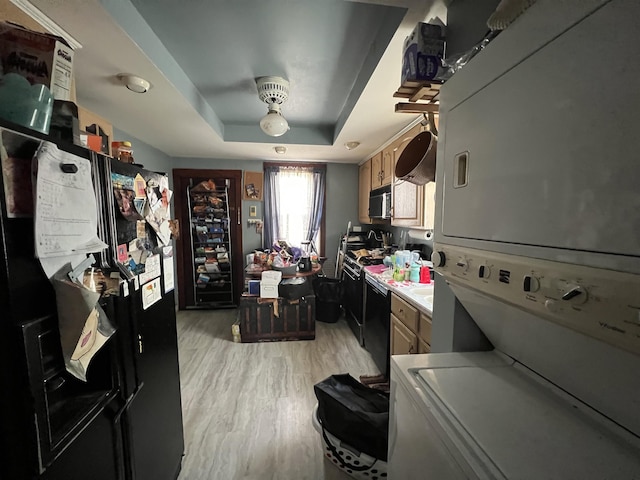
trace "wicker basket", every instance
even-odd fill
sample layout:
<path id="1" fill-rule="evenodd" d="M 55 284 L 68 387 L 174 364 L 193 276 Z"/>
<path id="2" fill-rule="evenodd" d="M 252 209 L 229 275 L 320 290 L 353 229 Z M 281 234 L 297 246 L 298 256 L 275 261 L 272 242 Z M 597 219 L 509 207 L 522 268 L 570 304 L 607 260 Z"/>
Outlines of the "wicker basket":
<path id="1" fill-rule="evenodd" d="M 423 185 L 427 183 L 435 180 L 436 157 L 437 143 L 436 137 L 430 131 L 425 131 L 420 133 L 410 141 L 406 148 L 402 152 L 395 168 L 395 175 L 398 179 L 419 185 Z"/>
<path id="2" fill-rule="evenodd" d="M 313 413 L 312 422 L 315 430 L 320 433 L 323 450 L 323 454 L 326 458 L 331 463 L 342 472 L 354 478 L 361 480 L 385 480 L 387 477 L 387 463 L 364 453 L 360 452 L 346 444 L 323 428 L 318 417 L 318 407 L 316 403 Z"/>

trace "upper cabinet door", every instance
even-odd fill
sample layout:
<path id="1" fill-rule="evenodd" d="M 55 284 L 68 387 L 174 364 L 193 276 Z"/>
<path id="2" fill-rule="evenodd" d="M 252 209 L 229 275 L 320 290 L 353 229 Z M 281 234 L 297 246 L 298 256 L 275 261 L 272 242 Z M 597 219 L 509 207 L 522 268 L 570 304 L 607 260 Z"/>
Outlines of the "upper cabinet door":
<path id="1" fill-rule="evenodd" d="M 383 150 L 382 155 L 380 176 L 381 180 L 381 186 L 390 185 L 392 182 L 394 166 L 395 165 L 393 160 L 394 158 L 393 144 Z"/>
<path id="2" fill-rule="evenodd" d="M 372 160 L 367 160 L 364 164 L 360 165 L 359 170 L 359 222 L 362 224 L 366 224 L 371 223 L 368 212 L 369 206 L 369 195 L 371 188 L 371 182 L 372 178 L 371 169 Z"/>
<path id="3" fill-rule="evenodd" d="M 379 152 L 371 158 L 371 190 L 376 189 L 382 187 L 382 163 L 383 153 Z"/>
<path id="4" fill-rule="evenodd" d="M 398 180 L 395 176 L 395 166 L 402 153 L 411 140 L 421 131 L 421 126 L 417 125 L 400 137 L 392 146 L 394 146 L 393 167 L 394 171 L 392 189 L 392 215 L 391 224 L 395 226 L 422 226 L 423 218 L 423 187 L 409 182 Z"/>
<path id="5" fill-rule="evenodd" d="M 371 189 L 374 189 L 391 184 L 392 180 L 394 164 L 393 161 L 393 154 L 394 142 L 383 150 L 371 158 Z"/>

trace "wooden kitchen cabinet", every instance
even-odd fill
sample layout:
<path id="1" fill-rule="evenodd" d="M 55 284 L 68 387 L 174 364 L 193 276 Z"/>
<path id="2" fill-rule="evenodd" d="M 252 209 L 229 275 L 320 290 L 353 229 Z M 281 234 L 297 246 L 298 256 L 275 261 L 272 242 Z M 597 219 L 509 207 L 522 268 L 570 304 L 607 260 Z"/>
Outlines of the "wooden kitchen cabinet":
<path id="1" fill-rule="evenodd" d="M 430 316 L 426 314 L 421 312 L 419 317 L 418 328 L 417 334 L 421 341 L 425 342 L 427 345 L 431 345 L 431 340 L 432 320 Z"/>
<path id="2" fill-rule="evenodd" d="M 432 230 L 434 226 L 435 208 L 435 182 L 431 182 L 423 186 L 399 180 L 395 176 L 395 166 L 402 153 L 411 140 L 425 128 L 419 123 L 397 138 L 386 147 L 360 166 L 359 175 L 359 221 L 364 224 L 373 223 L 368 214 L 369 191 L 391 184 L 392 196 L 391 225 L 396 226 L 422 228 Z"/>
<path id="3" fill-rule="evenodd" d="M 359 167 L 359 211 L 359 223 L 363 224 L 367 224 L 371 223 L 368 211 L 369 209 L 369 196 L 371 189 L 371 169 L 372 161 L 369 159 Z"/>
<path id="4" fill-rule="evenodd" d="M 430 353 L 431 349 L 431 333 L 432 321 L 430 316 L 425 313 L 421 312 L 415 307 L 397 295 L 392 293 L 391 300 L 391 313 L 390 320 L 391 324 L 390 345 L 391 355 L 397 355 L 419 353 Z"/>
<path id="5" fill-rule="evenodd" d="M 419 123 L 396 140 L 393 145 L 393 167 L 394 173 L 392 187 L 392 214 L 391 223 L 393 226 L 416 227 L 423 227 L 424 197 L 424 190 L 422 186 L 404 181 L 399 181 L 395 176 L 395 166 L 402 153 L 411 140 L 423 129 Z"/>
<path id="6" fill-rule="evenodd" d="M 429 230 L 433 230 L 435 225 L 435 204 L 436 182 L 429 182 L 423 186 L 423 195 L 424 199 L 423 208 L 423 214 L 422 227 Z"/>
<path id="7" fill-rule="evenodd" d="M 414 307 L 398 296 L 392 293 L 391 302 L 391 312 L 413 332 L 417 332 L 420 312 Z"/>
<path id="8" fill-rule="evenodd" d="M 391 348 L 391 355 L 396 355 L 413 354 L 418 353 L 418 337 L 401 322 L 395 315 L 391 314 L 391 332 L 390 336 Z"/>
<path id="9" fill-rule="evenodd" d="M 417 332 L 419 328 L 420 313 L 417 309 L 395 294 L 392 293 L 391 300 L 391 332 L 390 337 L 391 355 L 409 354 L 418 352 L 418 337 Z"/>
<path id="10" fill-rule="evenodd" d="M 391 184 L 393 173 L 393 151 L 392 144 L 371 158 L 371 190 L 376 189 Z"/>
<path id="11" fill-rule="evenodd" d="M 425 342 L 420 339 L 418 339 L 418 354 L 424 354 L 429 353 L 431 352 L 431 348 L 429 344 Z"/>

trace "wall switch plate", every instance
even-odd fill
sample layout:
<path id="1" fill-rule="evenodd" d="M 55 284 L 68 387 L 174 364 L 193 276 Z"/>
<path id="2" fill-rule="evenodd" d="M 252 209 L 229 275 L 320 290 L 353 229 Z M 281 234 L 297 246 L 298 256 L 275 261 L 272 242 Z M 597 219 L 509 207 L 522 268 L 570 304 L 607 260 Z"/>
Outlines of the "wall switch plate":
<path id="1" fill-rule="evenodd" d="M 249 215 L 251 217 L 256 217 L 257 215 L 257 207 L 255 206 L 250 206 Z"/>

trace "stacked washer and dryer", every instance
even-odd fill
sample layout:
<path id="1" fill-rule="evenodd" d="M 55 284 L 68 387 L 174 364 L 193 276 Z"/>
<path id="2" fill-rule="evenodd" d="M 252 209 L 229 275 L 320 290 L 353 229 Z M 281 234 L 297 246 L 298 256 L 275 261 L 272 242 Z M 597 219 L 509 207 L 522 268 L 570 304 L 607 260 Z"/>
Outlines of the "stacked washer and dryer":
<path id="1" fill-rule="evenodd" d="M 567 1 L 539 0 L 441 88 L 437 178 L 437 209 L 433 261 L 437 270 L 431 351 L 429 355 L 393 356 L 391 364 L 391 394 L 389 478 L 393 480 L 506 479 L 640 479 L 640 134 L 640 63 L 635 62 L 640 4 L 630 0 L 601 0 Z"/>

